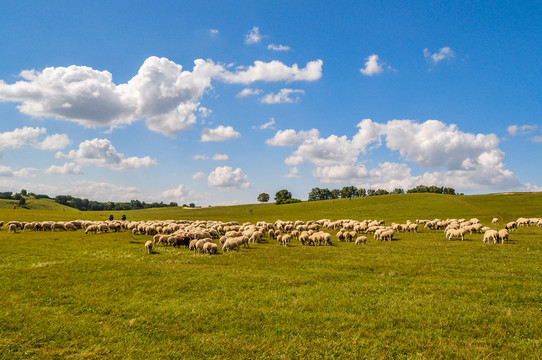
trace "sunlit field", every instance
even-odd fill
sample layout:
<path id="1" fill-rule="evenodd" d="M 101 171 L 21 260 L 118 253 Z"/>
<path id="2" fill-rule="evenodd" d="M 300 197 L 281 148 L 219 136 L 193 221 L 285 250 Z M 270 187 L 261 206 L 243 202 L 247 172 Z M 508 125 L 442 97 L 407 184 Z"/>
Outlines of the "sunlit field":
<path id="1" fill-rule="evenodd" d="M 84 231 L 66 232 L 19 231 L 12 235 L 3 226 L 0 231 L 0 282 L 2 289 L 0 300 L 0 358 L 11 359 L 46 358 L 132 358 L 139 359 L 188 358 L 398 358 L 531 359 L 542 358 L 542 265 L 542 226 L 521 227 L 510 233 L 510 241 L 504 244 L 484 244 L 481 234 L 467 235 L 465 241 L 447 241 L 442 230 L 420 229 L 420 233 L 397 233 L 391 242 L 374 240 L 370 234 L 366 246 L 337 241 L 333 230 L 333 246 L 302 246 L 295 240 L 286 248 L 265 236 L 263 242 L 235 251 L 209 256 L 167 246 L 155 246 L 152 255 L 145 254 L 144 243 L 153 237 L 126 232 L 85 235 Z M 193 209 L 162 209 L 126 212 L 129 220 L 176 219 L 252 222 L 282 220 L 355 219 L 382 219 L 389 223 L 420 219 L 477 217 L 485 225 L 498 229 L 521 216 L 542 218 L 542 193 L 503 195 L 453 196 L 426 194 L 397 195 L 282 205 L 265 204 Z M 34 209 L 30 198 L 27 209 L 13 209 L 7 205 L 0 209 L 0 220 L 105 220 L 110 213 L 81 212 L 40 201 L 41 206 Z M 500 218 L 500 225 L 491 225 L 492 217 Z"/>

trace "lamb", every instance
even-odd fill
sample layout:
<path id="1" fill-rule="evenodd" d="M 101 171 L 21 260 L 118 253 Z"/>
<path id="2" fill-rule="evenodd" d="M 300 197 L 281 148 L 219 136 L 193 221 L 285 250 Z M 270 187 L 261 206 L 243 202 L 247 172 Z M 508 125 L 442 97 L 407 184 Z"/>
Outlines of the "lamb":
<path id="1" fill-rule="evenodd" d="M 152 240 L 148 240 L 145 244 L 145 248 L 147 252 L 147 254 L 151 254 L 152 252 L 153 242 Z"/>
<path id="2" fill-rule="evenodd" d="M 355 245 L 366 244 L 367 238 L 366 236 L 361 236 L 357 238 L 355 242 Z"/>

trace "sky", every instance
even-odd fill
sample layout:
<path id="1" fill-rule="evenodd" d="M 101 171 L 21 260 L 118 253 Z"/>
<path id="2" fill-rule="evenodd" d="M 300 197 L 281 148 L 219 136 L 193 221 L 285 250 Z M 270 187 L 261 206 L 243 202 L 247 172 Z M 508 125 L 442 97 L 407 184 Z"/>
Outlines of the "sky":
<path id="1" fill-rule="evenodd" d="M 408 189 L 421 184 L 451 187 L 467 195 L 516 191 L 542 191 L 542 170 L 538 160 L 542 152 L 542 3 L 533 1 L 362 1 L 157 1 L 52 1 L 21 1 L 4 1 L 0 6 L 0 190 L 16 192 L 22 190 L 52 196 L 64 194 L 100 201 L 146 201 L 211 206 L 256 203 L 259 193 L 273 194 L 284 188 L 303 201 L 314 187 L 334 189 L 352 185 L 367 189 Z"/>

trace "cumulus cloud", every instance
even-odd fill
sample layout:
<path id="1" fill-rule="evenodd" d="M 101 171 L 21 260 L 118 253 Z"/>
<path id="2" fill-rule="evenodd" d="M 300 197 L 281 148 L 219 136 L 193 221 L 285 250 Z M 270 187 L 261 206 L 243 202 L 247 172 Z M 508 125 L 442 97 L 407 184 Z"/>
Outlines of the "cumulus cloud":
<path id="1" fill-rule="evenodd" d="M 278 94 L 271 93 L 264 96 L 261 100 L 262 103 L 272 104 L 285 103 L 291 103 L 297 102 L 301 99 L 299 96 L 295 96 L 291 97 L 293 95 L 298 94 L 302 95 L 305 93 L 304 90 L 298 89 L 289 89 L 285 88 L 280 90 Z"/>
<path id="2" fill-rule="evenodd" d="M 308 131 L 301 131 L 297 132 L 292 129 L 287 129 L 285 130 L 280 130 L 270 139 L 266 139 L 266 144 L 274 146 L 293 146 L 298 145 L 301 141 L 306 140 L 315 140 L 319 138 L 319 131 L 316 129 L 312 129 Z"/>
<path id="3" fill-rule="evenodd" d="M 23 70 L 19 76 L 23 79 L 12 84 L 8 84 L 0 80 L 0 100 L 19 103 L 18 109 L 21 113 L 38 118 L 55 118 L 76 123 L 82 126 L 91 128 L 102 127 L 117 128 L 144 119 L 149 129 L 172 137 L 183 131 L 191 128 L 196 122 L 196 112 L 203 116 L 208 113 L 205 108 L 199 108 L 199 101 L 208 89 L 212 88 L 212 80 L 247 84 L 257 81 L 313 81 L 321 78 L 322 68 L 322 60 L 308 62 L 306 67 L 301 69 L 295 64 L 288 66 L 276 60 L 270 62 L 256 61 L 251 66 L 238 68 L 232 72 L 210 60 L 195 59 L 193 70 L 183 70 L 182 66 L 167 59 L 152 56 L 146 59 L 136 75 L 127 82 L 117 85 L 112 80 L 112 74 L 107 71 L 99 71 L 86 66 L 48 67 L 41 71 L 31 70 Z"/>
<path id="4" fill-rule="evenodd" d="M 269 82 L 284 81 L 288 82 L 299 81 L 314 81 L 320 79 L 322 75 L 323 60 L 319 60 L 311 61 L 307 63 L 305 68 L 299 69 L 298 65 L 294 64 L 290 67 L 277 60 L 269 62 L 255 61 L 254 64 L 248 67 L 241 67 L 235 72 L 221 71 L 216 76 L 229 83 L 241 83 L 246 84 L 258 81 L 265 81 Z"/>
<path id="5" fill-rule="evenodd" d="M 40 140 L 40 138 L 48 132 L 45 128 L 40 128 L 24 127 L 22 128 L 17 128 L 11 131 L 0 133 L 0 151 L 10 148 L 15 149 L 28 145 L 41 150 L 57 150 L 65 148 L 70 143 L 68 136 L 65 134 L 56 134 L 48 136 Z"/>
<path id="6" fill-rule="evenodd" d="M 0 176 L 5 177 L 13 177 L 14 175 L 14 174 L 11 168 L 7 166 L 0 165 Z"/>
<path id="7" fill-rule="evenodd" d="M 201 171 L 197 172 L 191 175 L 191 178 L 194 180 L 200 180 L 204 178 L 205 176 L 206 175 L 202 172 Z"/>
<path id="8" fill-rule="evenodd" d="M 379 56 L 375 54 L 373 54 L 366 58 L 365 67 L 360 69 L 360 72 L 364 75 L 368 76 L 377 75 L 383 72 L 384 70 L 382 64 L 378 63 Z"/>
<path id="9" fill-rule="evenodd" d="M 208 179 L 208 185 L 219 188 L 221 190 L 229 190 L 242 189 L 249 188 L 251 184 L 247 175 L 243 173 L 240 168 L 233 170 L 232 167 L 226 166 L 222 167 L 218 167 L 209 174 Z"/>
<path id="10" fill-rule="evenodd" d="M 530 140 L 537 143 L 542 143 L 542 136 L 535 136 L 533 137 L 532 137 L 528 140 Z"/>
<path id="11" fill-rule="evenodd" d="M 240 133 L 234 130 L 232 126 L 224 126 L 220 125 L 214 129 L 206 128 L 202 130 L 201 137 L 201 142 L 215 142 L 228 140 L 233 139 L 240 137 Z"/>
<path id="12" fill-rule="evenodd" d="M 142 158 L 134 157 L 125 158 L 123 154 L 117 152 L 111 142 L 107 139 L 100 139 L 96 138 L 92 140 L 87 140 L 79 144 L 78 150 L 71 150 L 67 155 L 60 152 L 56 153 L 58 158 L 65 158 L 72 159 L 77 163 L 81 165 L 86 165 L 102 167 L 106 167 L 115 170 L 125 170 L 143 168 L 149 168 L 157 165 L 157 162 L 148 156 Z"/>
<path id="13" fill-rule="evenodd" d="M 298 173 L 298 168 L 296 167 L 292 167 L 288 170 L 290 171 L 286 174 L 282 176 L 285 178 L 289 178 L 300 179 L 301 177 Z"/>
<path id="14" fill-rule="evenodd" d="M 194 155 L 193 158 L 195 160 L 207 160 L 209 159 L 207 155 L 202 155 L 196 154 L 198 155 Z"/>
<path id="15" fill-rule="evenodd" d="M 215 154 L 212 159 L 216 161 L 224 161 L 229 159 L 229 156 L 226 154 Z"/>
<path id="16" fill-rule="evenodd" d="M 454 123 L 449 125 L 436 120 L 428 120 L 422 123 L 410 120 L 393 120 L 386 123 L 376 123 L 369 119 L 365 119 L 357 124 L 358 130 L 351 140 L 344 136 L 331 135 L 327 138 L 311 138 L 302 140 L 294 151 L 283 161 L 290 166 L 297 166 L 307 163 L 314 165 L 312 175 L 325 183 L 347 183 L 391 190 L 396 187 L 412 187 L 422 183 L 453 187 L 461 191 L 502 190 L 523 188 L 523 186 L 512 172 L 507 170 L 503 162 L 504 152 L 499 149 L 499 139 L 493 134 L 476 134 L 461 132 Z M 383 145 L 407 163 L 384 162 L 375 168 L 369 168 L 359 159 L 360 155 Z M 295 130 L 285 130 L 277 132 L 271 143 L 290 145 L 300 141 Z M 426 172 L 421 175 L 413 175 L 409 163 L 413 163 Z"/>
<path id="17" fill-rule="evenodd" d="M 74 174 L 76 175 L 83 174 L 82 169 L 81 171 L 81 166 L 73 162 L 68 162 L 66 163 L 65 163 L 61 166 L 53 165 L 48 168 L 44 172 L 48 174 L 64 174 L 62 175 L 70 174 Z"/>
<path id="18" fill-rule="evenodd" d="M 262 93 L 263 91 L 260 89 L 245 88 L 235 96 L 240 97 L 245 97 L 254 95 L 258 95 Z"/>
<path id="19" fill-rule="evenodd" d="M 525 135 L 533 132 L 537 130 L 539 126 L 535 125 L 515 125 L 515 124 L 507 127 L 507 131 L 509 135 L 513 136 L 520 135 Z"/>
<path id="20" fill-rule="evenodd" d="M 259 27 L 255 26 L 245 35 L 245 44 L 250 44 L 248 45 L 255 44 L 256 44 L 260 42 L 262 38 L 262 35 L 260 34 Z"/>
<path id="21" fill-rule="evenodd" d="M 290 47 L 285 45 L 275 44 L 269 44 L 267 47 L 268 50 L 277 51 L 289 51 L 290 49 Z"/>
<path id="22" fill-rule="evenodd" d="M 428 61 L 431 65 L 436 65 L 443 60 L 447 60 L 452 59 L 455 55 L 455 54 L 451 49 L 450 47 L 442 47 L 444 48 L 440 48 L 438 52 L 432 53 L 426 48 L 423 51 L 424 56 L 427 62 Z"/>
<path id="23" fill-rule="evenodd" d="M 196 196 L 196 193 L 183 184 L 180 184 L 177 188 L 163 191 L 161 195 L 168 202 L 174 201 L 177 202 L 186 202 L 195 200 Z"/>

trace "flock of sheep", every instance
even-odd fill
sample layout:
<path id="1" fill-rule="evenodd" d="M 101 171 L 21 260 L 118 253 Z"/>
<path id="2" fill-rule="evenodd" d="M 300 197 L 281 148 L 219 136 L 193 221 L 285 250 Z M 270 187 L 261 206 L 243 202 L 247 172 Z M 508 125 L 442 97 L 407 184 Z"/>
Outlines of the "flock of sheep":
<path id="1" fill-rule="evenodd" d="M 347 219 L 334 221 L 327 219 L 306 222 L 298 220 L 294 222 L 278 220 L 273 223 L 263 222 L 240 224 L 236 222 L 174 220 L 156 221 L 90 221 L 86 220 L 27 222 L 11 221 L 5 224 L 9 232 L 26 231 L 69 231 L 84 230 L 86 234 L 92 233 L 96 234 L 109 232 L 128 231 L 135 235 L 143 235 L 152 236 L 152 240 L 146 241 L 145 246 L 147 253 L 152 253 L 154 245 L 179 247 L 183 246 L 196 253 L 212 255 L 217 253 L 220 245 L 222 252 L 234 250 L 239 251 L 241 247 L 249 247 L 249 243 L 260 243 L 265 236 L 271 241 L 276 240 L 277 244 L 286 247 L 293 241 L 298 241 L 300 245 L 313 246 L 332 245 L 332 231 L 336 231 L 336 240 L 343 242 L 354 242 L 356 246 L 366 244 L 368 235 L 372 235 L 374 240 L 392 241 L 396 233 L 403 232 L 417 233 L 421 227 L 428 230 L 443 230 L 447 240 L 464 240 L 466 236 L 475 233 L 483 233 L 483 242 L 498 244 L 509 240 L 509 232 L 516 230 L 520 227 L 533 225 L 542 226 L 542 218 L 520 218 L 505 225 L 503 229 L 495 230 L 487 226 L 483 226 L 477 218 L 467 219 L 441 219 L 408 221 L 402 224 L 396 223 L 387 226 L 383 220 L 365 220 L 359 221 Z M 499 225 L 499 220 L 495 217 L 492 221 L 493 226 Z M 4 222 L 0 222 L 0 228 L 4 227 Z"/>

